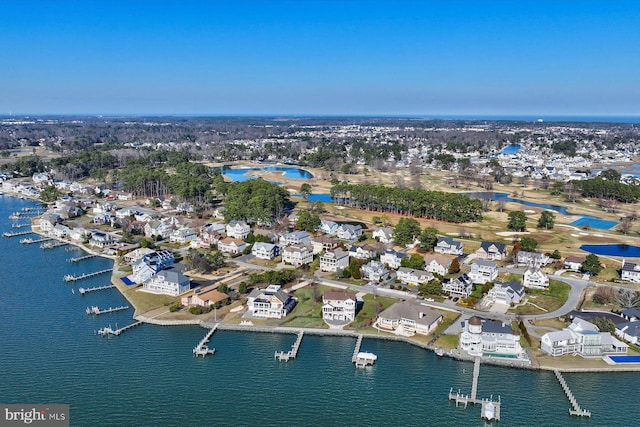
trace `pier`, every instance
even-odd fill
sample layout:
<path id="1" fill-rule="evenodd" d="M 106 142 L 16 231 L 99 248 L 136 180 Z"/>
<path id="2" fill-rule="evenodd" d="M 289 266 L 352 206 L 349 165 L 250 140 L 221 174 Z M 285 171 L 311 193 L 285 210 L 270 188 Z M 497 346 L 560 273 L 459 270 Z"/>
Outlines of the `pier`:
<path id="1" fill-rule="evenodd" d="M 352 363 L 355 363 L 356 368 L 364 368 L 368 366 L 373 365 L 377 359 L 377 355 L 367 352 L 362 352 L 360 351 L 363 339 L 363 334 L 358 335 L 356 343 L 352 357 Z"/>
<path id="2" fill-rule="evenodd" d="M 481 405 L 481 418 L 489 420 L 500 420 L 500 415 L 501 399 L 499 396 L 497 401 L 493 401 L 493 395 L 491 398 L 477 399 L 477 387 L 479 378 L 480 366 L 480 357 L 475 357 L 474 364 L 471 396 L 460 393 L 460 390 L 454 393 L 452 388 L 450 389 L 448 397 L 451 400 L 455 401 L 457 407 L 462 403 L 466 409 L 468 404 Z"/>
<path id="3" fill-rule="evenodd" d="M 68 242 L 60 241 L 51 241 L 49 242 L 45 242 L 40 245 L 41 250 L 42 249 L 52 249 L 58 247 L 69 245 L 69 243 Z"/>
<path id="4" fill-rule="evenodd" d="M 128 307 L 130 306 L 109 307 L 111 308 L 105 309 L 101 309 L 96 306 L 92 306 L 91 308 L 87 307 L 86 309 L 86 313 L 88 314 L 92 314 L 99 315 L 114 312 L 125 310 L 130 308 Z"/>
<path id="5" fill-rule="evenodd" d="M 591 417 L 591 412 L 581 408 L 571 391 L 561 373 L 555 368 L 554 373 L 572 406 L 569 410 L 569 414 L 573 416 Z"/>
<path id="6" fill-rule="evenodd" d="M 78 257 L 71 258 L 67 260 L 68 262 L 75 263 L 88 259 L 98 256 L 94 254 L 89 254 L 89 255 Z"/>
<path id="7" fill-rule="evenodd" d="M 116 328 L 115 330 L 110 327 L 112 326 L 110 326 L 100 329 L 97 331 L 98 335 L 105 336 L 113 335 L 118 336 L 124 332 L 137 326 L 141 325 L 143 322 L 138 321 L 138 322 L 133 323 L 124 327 L 118 329 L 116 324 Z"/>
<path id="8" fill-rule="evenodd" d="M 31 224 L 29 223 L 15 223 L 11 225 L 12 228 L 16 228 L 31 227 Z"/>
<path id="9" fill-rule="evenodd" d="M 288 361 L 292 358 L 296 358 L 300 345 L 304 335 L 304 331 L 300 331 L 297 335 L 297 339 L 292 346 L 291 350 L 287 352 L 282 351 L 274 353 L 274 358 L 280 361 Z"/>
<path id="10" fill-rule="evenodd" d="M 108 289 L 113 288 L 117 287 L 116 286 L 112 284 L 108 285 L 90 288 L 79 288 L 78 291 L 79 291 L 82 296 L 86 293 Z"/>
<path id="11" fill-rule="evenodd" d="M 71 281 L 77 281 L 92 277 L 98 276 L 99 275 L 108 273 L 114 271 L 111 269 L 104 269 L 106 270 L 102 270 L 91 273 L 86 273 L 79 276 L 69 275 L 64 275 L 63 280 L 68 282 Z"/>
<path id="12" fill-rule="evenodd" d="M 26 231 L 7 232 L 2 233 L 3 237 L 12 237 L 25 235 L 34 233 L 30 230 L 24 230 Z"/>
<path id="13" fill-rule="evenodd" d="M 218 325 L 216 324 L 210 329 L 202 340 L 198 344 L 193 350 L 193 354 L 197 357 L 198 356 L 202 356 L 204 357 L 209 354 L 215 354 L 216 348 L 208 348 L 208 344 L 212 336 L 217 329 Z"/>
<path id="14" fill-rule="evenodd" d="M 26 238 L 25 239 L 21 239 L 20 242 L 22 244 L 32 244 L 44 242 L 51 240 L 51 238 L 42 238 L 38 239 Z"/>

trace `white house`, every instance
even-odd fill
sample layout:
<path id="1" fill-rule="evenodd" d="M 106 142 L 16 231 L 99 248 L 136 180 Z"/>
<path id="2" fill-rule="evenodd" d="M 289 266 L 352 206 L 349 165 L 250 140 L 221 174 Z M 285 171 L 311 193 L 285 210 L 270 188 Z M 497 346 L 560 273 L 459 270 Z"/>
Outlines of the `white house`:
<path id="1" fill-rule="evenodd" d="M 388 249 L 382 254 L 380 258 L 380 262 L 395 270 L 396 270 L 400 267 L 402 259 L 406 258 L 408 255 L 403 252 L 399 252 L 392 249 Z"/>
<path id="2" fill-rule="evenodd" d="M 583 263 L 584 263 L 586 259 L 585 257 L 577 256 L 570 256 L 566 258 L 565 257 L 564 265 L 565 269 L 573 271 L 580 271 Z"/>
<path id="3" fill-rule="evenodd" d="M 376 229 L 372 234 L 372 237 L 382 243 L 389 244 L 393 243 L 394 233 L 393 234 L 393 229 L 390 227 L 384 227 Z"/>
<path id="4" fill-rule="evenodd" d="M 441 276 L 447 275 L 452 262 L 451 258 L 442 255 L 436 254 L 428 254 L 424 256 L 425 264 L 425 270 L 435 274 L 439 274 Z"/>
<path id="5" fill-rule="evenodd" d="M 158 252 L 153 251 L 144 255 L 136 260 L 132 260 L 132 275 L 129 276 L 132 281 L 136 283 L 142 283 L 150 279 L 153 275 L 162 270 L 169 267 L 174 264 L 175 258 L 172 252 L 167 250 L 157 251 Z"/>
<path id="6" fill-rule="evenodd" d="M 541 253 L 524 251 L 518 251 L 516 256 L 516 260 L 517 264 L 521 265 L 525 265 L 530 267 L 537 268 L 544 266 L 550 262 L 550 257 L 545 254 Z"/>
<path id="7" fill-rule="evenodd" d="M 194 240 L 198 237 L 195 231 L 189 228 L 180 228 L 173 231 L 169 237 L 171 243 L 184 244 Z"/>
<path id="8" fill-rule="evenodd" d="M 91 237 L 89 241 L 89 245 L 94 247 L 103 248 L 107 247 L 112 245 L 115 241 L 112 235 L 108 233 L 98 232 L 93 232 Z"/>
<path id="9" fill-rule="evenodd" d="M 160 238 L 164 239 L 169 238 L 173 230 L 173 227 L 165 221 L 156 220 L 152 220 L 145 224 L 144 229 L 144 233 L 146 237 L 155 238 Z"/>
<path id="10" fill-rule="evenodd" d="M 281 251 L 282 257 L 282 262 L 291 264 L 297 267 L 303 265 L 310 264 L 313 260 L 313 253 L 311 248 L 307 246 L 299 246 L 293 245 L 284 247 Z"/>
<path id="11" fill-rule="evenodd" d="M 463 247 L 463 243 L 455 240 L 449 237 L 439 237 L 434 249 L 435 252 L 443 254 L 458 255 L 463 255 L 464 251 Z"/>
<path id="12" fill-rule="evenodd" d="M 338 226 L 339 227 L 337 223 L 333 221 L 322 219 L 321 218 L 321 223 L 319 229 L 318 227 L 318 231 L 322 232 L 324 234 L 331 236 L 336 234 L 338 230 Z"/>
<path id="13" fill-rule="evenodd" d="M 453 295 L 467 297 L 472 293 L 473 289 L 473 284 L 467 274 L 463 274 L 458 277 L 453 279 L 445 279 L 442 284 L 443 292 Z"/>
<path id="14" fill-rule="evenodd" d="M 471 270 L 468 275 L 474 284 L 475 283 L 482 284 L 493 281 L 497 278 L 498 274 L 498 268 L 495 262 L 480 259 L 471 264 Z"/>
<path id="15" fill-rule="evenodd" d="M 213 230 L 203 229 L 200 233 L 195 239 L 190 241 L 190 246 L 196 248 L 209 248 L 213 245 L 217 245 L 219 241 L 223 238 L 219 231 Z"/>
<path id="16" fill-rule="evenodd" d="M 190 288 L 190 279 L 177 270 L 175 269 L 168 269 L 166 270 L 162 270 L 157 273 L 148 280 L 143 283 L 143 291 L 156 294 L 164 294 L 173 296 L 177 296 L 188 291 Z"/>
<path id="17" fill-rule="evenodd" d="M 523 284 L 526 288 L 543 289 L 547 289 L 550 282 L 548 276 L 538 268 L 529 268 L 524 272 Z"/>
<path id="18" fill-rule="evenodd" d="M 238 221 L 234 220 L 229 222 L 226 227 L 226 231 L 227 237 L 229 237 L 237 239 L 244 240 L 250 232 L 250 226 L 243 221 Z"/>
<path id="19" fill-rule="evenodd" d="M 388 279 L 389 275 L 389 271 L 383 263 L 377 261 L 371 260 L 366 264 L 362 265 L 361 270 L 362 278 L 371 282 L 379 283 L 382 280 Z"/>
<path id="20" fill-rule="evenodd" d="M 311 242 L 313 249 L 313 254 L 318 254 L 324 251 L 329 251 L 335 249 L 341 242 L 337 239 L 322 235 L 311 239 L 313 240 Z"/>
<path id="21" fill-rule="evenodd" d="M 503 323 L 499 321 L 481 319 L 474 316 L 463 322 L 463 329 L 460 336 L 459 345 L 460 349 L 472 356 L 497 357 L 511 357 L 523 359 L 528 359 L 520 344 L 520 332 L 511 328 L 509 324 Z"/>
<path id="22" fill-rule="evenodd" d="M 354 240 L 358 238 L 358 237 L 362 235 L 362 227 L 359 225 L 345 224 L 341 224 L 337 230 L 337 238 L 345 240 Z"/>
<path id="23" fill-rule="evenodd" d="M 619 337 L 632 344 L 636 345 L 640 344 L 640 322 L 636 321 L 628 322 L 616 325 L 615 334 Z"/>
<path id="24" fill-rule="evenodd" d="M 599 332 L 598 328 L 593 324 L 578 317 L 574 317 L 572 324 L 561 331 L 550 332 L 543 335 L 541 339 L 541 349 L 542 351 L 555 357 L 569 354 L 587 357 L 601 356 L 605 354 L 623 354 L 627 352 L 628 346 L 614 337 L 609 332 Z"/>
<path id="25" fill-rule="evenodd" d="M 507 255 L 507 248 L 504 243 L 494 242 L 490 242 L 484 241 L 476 252 L 476 257 L 482 260 L 502 260 L 506 259 Z"/>
<path id="26" fill-rule="evenodd" d="M 395 334 L 405 336 L 412 336 L 416 334 L 427 335 L 434 331 L 441 322 L 443 318 L 442 314 L 435 310 L 427 308 L 415 302 L 403 301 L 394 304 L 379 314 L 376 324 L 381 330 L 385 330 L 394 331 Z"/>
<path id="27" fill-rule="evenodd" d="M 255 242 L 252 248 L 252 253 L 256 258 L 268 260 L 272 259 L 278 256 L 280 247 L 277 245 L 268 243 L 260 242 Z"/>
<path id="28" fill-rule="evenodd" d="M 288 294 L 282 290 L 280 286 L 271 285 L 266 288 L 256 288 L 249 294 L 247 304 L 248 310 L 253 317 L 264 318 L 273 318 L 280 319 L 285 316 L 295 307 L 296 301 Z"/>
<path id="29" fill-rule="evenodd" d="M 515 280 L 510 282 L 496 282 L 492 288 L 488 291 L 487 298 L 491 301 L 501 304 L 509 305 L 513 303 L 515 304 L 519 303 L 523 299 L 525 294 L 523 285 Z"/>
<path id="30" fill-rule="evenodd" d="M 353 244 L 349 249 L 349 256 L 356 259 L 365 260 L 373 258 L 377 255 L 377 250 L 371 245 L 366 244 L 364 245 L 357 245 Z"/>
<path id="31" fill-rule="evenodd" d="M 355 295 L 349 292 L 329 290 L 324 293 L 323 298 L 323 305 L 322 309 L 323 313 L 323 320 L 329 323 L 338 322 L 345 324 L 349 323 L 355 319 L 357 303 Z"/>
<path id="32" fill-rule="evenodd" d="M 630 281 L 636 283 L 640 283 L 640 264 L 628 262 L 625 260 L 623 260 L 621 271 L 621 279 L 626 281 Z"/>
<path id="33" fill-rule="evenodd" d="M 56 224 L 53 228 L 53 229 L 48 232 L 49 235 L 58 238 L 63 238 L 67 237 L 70 231 L 69 227 L 66 226 L 61 224 Z"/>
<path id="34" fill-rule="evenodd" d="M 320 256 L 320 271 L 335 272 L 347 268 L 349 264 L 349 253 L 344 251 L 341 249 L 334 249 L 336 250 L 326 252 Z"/>
<path id="35" fill-rule="evenodd" d="M 285 234 L 280 237 L 280 242 L 281 246 L 296 245 L 300 246 L 301 245 L 307 245 L 311 244 L 311 237 L 309 233 L 305 231 L 295 231 L 290 233 Z"/>
<path id="36" fill-rule="evenodd" d="M 400 267 L 397 271 L 396 277 L 402 284 L 412 286 L 417 286 L 428 282 L 434 279 L 434 275 L 430 272 L 424 270 L 420 270 L 404 267 Z"/>
<path id="37" fill-rule="evenodd" d="M 247 246 L 247 243 L 241 240 L 234 238 L 228 237 L 223 239 L 218 242 L 218 250 L 223 253 L 236 254 L 242 253 Z"/>
<path id="38" fill-rule="evenodd" d="M 43 232 L 48 232 L 52 230 L 58 222 L 59 220 L 59 216 L 54 215 L 50 214 L 45 214 L 41 216 L 40 217 L 38 222 L 39 224 L 40 230 Z"/>

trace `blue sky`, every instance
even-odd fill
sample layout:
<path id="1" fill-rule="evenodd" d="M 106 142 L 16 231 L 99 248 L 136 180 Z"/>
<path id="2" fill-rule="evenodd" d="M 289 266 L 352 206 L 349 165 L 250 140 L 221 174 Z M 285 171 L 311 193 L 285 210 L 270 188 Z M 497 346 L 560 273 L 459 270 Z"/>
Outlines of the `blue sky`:
<path id="1" fill-rule="evenodd" d="M 54 1 L 3 0 L 0 27 L 0 114 L 183 114 L 420 115 L 640 115 L 640 1 L 535 1 L 517 0 L 489 1 L 328 0 L 322 1 L 172 1 L 168 0 Z"/>

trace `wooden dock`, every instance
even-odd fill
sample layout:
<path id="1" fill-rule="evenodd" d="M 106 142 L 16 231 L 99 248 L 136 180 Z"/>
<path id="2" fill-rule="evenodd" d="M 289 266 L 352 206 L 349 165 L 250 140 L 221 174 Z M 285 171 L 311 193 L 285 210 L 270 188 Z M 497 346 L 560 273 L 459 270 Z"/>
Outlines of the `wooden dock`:
<path id="1" fill-rule="evenodd" d="M 489 420 L 500 420 L 501 399 L 499 396 L 497 401 L 493 401 L 493 395 L 491 398 L 477 399 L 477 387 L 479 378 L 480 366 L 480 357 L 476 357 L 474 361 L 474 365 L 471 395 L 462 394 L 459 389 L 457 392 L 453 392 L 453 388 L 450 389 L 448 397 L 451 400 L 455 401 L 457 407 L 462 403 L 466 409 L 468 404 L 481 405 L 481 418 Z"/>
<path id="2" fill-rule="evenodd" d="M 126 331 L 142 324 L 143 322 L 137 321 L 139 322 L 136 322 L 121 328 L 117 328 L 117 324 L 115 330 L 111 328 L 111 326 L 106 327 L 101 329 L 97 331 L 97 334 L 105 337 L 111 335 L 119 336 L 121 334 Z"/>
<path id="3" fill-rule="evenodd" d="M 287 352 L 282 351 L 274 353 L 274 358 L 280 361 L 288 361 L 292 358 L 296 358 L 300 345 L 304 335 L 304 331 L 300 331 L 297 335 L 297 338 L 293 345 L 291 350 Z"/>
<path id="4" fill-rule="evenodd" d="M 65 275 L 63 279 L 65 281 L 77 281 L 92 277 L 94 277 L 103 274 L 109 273 L 113 271 L 112 269 L 104 269 L 106 270 L 102 270 L 91 273 L 86 273 L 79 276 L 69 275 Z"/>
<path id="5" fill-rule="evenodd" d="M 561 373 L 555 368 L 554 373 L 572 406 L 569 410 L 569 414 L 573 416 L 591 417 L 591 412 L 587 410 L 581 408 L 571 391 Z"/>
<path id="6" fill-rule="evenodd" d="M 130 306 L 109 307 L 111 308 L 105 309 L 101 309 L 96 306 L 91 306 L 93 307 L 87 307 L 86 309 L 86 313 L 89 314 L 93 314 L 98 315 L 125 310 L 130 308 L 128 307 Z"/>
<path id="7" fill-rule="evenodd" d="M 31 223 L 15 223 L 11 225 L 12 228 L 16 228 L 31 227 Z"/>
<path id="8" fill-rule="evenodd" d="M 112 284 L 108 285 L 90 288 L 79 288 L 78 291 L 79 291 L 82 296 L 83 294 L 98 291 L 113 288 L 117 287 L 116 286 Z"/>
<path id="9" fill-rule="evenodd" d="M 363 339 L 363 335 L 361 334 L 357 336 L 356 343 L 352 357 L 352 363 L 354 363 L 357 368 L 364 368 L 368 366 L 373 365 L 377 359 L 377 355 L 373 354 L 374 353 L 362 352 L 360 351 Z"/>
<path id="10" fill-rule="evenodd" d="M 75 263 L 98 256 L 98 255 L 93 254 L 89 254 L 89 255 L 78 257 L 71 258 L 67 260 L 68 262 Z"/>
<path id="11" fill-rule="evenodd" d="M 208 348 L 208 344 L 212 336 L 215 332 L 217 330 L 218 324 L 216 324 L 210 329 L 202 340 L 198 344 L 193 350 L 193 354 L 197 357 L 198 356 L 202 356 L 204 357 L 209 354 L 215 354 L 216 348 Z"/>
<path id="12" fill-rule="evenodd" d="M 25 235 L 34 233 L 30 230 L 23 230 L 25 231 L 6 232 L 2 233 L 3 237 L 13 237 Z"/>
<path id="13" fill-rule="evenodd" d="M 352 363 L 355 363 L 362 344 L 363 339 L 363 335 L 361 334 L 359 335 L 358 335 L 356 343 L 352 357 Z"/>
<path id="14" fill-rule="evenodd" d="M 59 241 L 51 241 L 49 242 L 45 242 L 40 245 L 41 250 L 42 249 L 51 249 L 63 246 L 65 246 L 69 245 L 69 242 Z"/>
<path id="15" fill-rule="evenodd" d="M 53 239 L 49 238 L 42 238 L 38 239 L 26 238 L 25 239 L 21 239 L 20 242 L 22 244 L 32 244 L 44 242 L 51 240 Z"/>

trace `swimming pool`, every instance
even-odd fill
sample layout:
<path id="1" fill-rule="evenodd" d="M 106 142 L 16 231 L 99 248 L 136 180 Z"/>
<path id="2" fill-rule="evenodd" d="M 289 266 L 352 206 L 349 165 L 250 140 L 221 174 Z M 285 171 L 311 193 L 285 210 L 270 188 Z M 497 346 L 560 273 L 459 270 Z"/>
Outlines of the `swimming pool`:
<path id="1" fill-rule="evenodd" d="M 607 358 L 616 364 L 631 363 L 640 363 L 640 356 L 628 355 L 609 355 L 611 356 L 607 356 Z"/>

